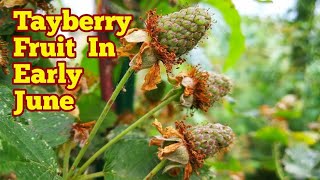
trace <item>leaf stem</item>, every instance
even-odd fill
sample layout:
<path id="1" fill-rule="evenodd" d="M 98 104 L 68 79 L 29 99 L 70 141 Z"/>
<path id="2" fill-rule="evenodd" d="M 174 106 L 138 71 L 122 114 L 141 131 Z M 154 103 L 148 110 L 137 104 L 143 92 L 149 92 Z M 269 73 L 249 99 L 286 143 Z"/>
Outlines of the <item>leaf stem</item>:
<path id="1" fill-rule="evenodd" d="M 125 84 L 134 71 L 130 66 L 129 68 L 121 80 L 112 94 L 106 105 L 103 110 L 98 119 L 89 136 L 87 141 L 83 147 L 82 147 L 73 164 L 67 176 L 67 178 L 71 177 L 71 176 L 81 160 L 89 146 L 92 140 L 95 136 L 103 121 L 107 115 L 113 104 L 115 100 L 123 88 Z"/>
<path id="2" fill-rule="evenodd" d="M 72 142 L 69 140 L 70 141 L 66 142 L 64 150 L 63 168 L 63 179 L 65 180 L 69 169 L 69 165 L 70 153 L 72 149 Z"/>
<path id="3" fill-rule="evenodd" d="M 79 177 L 79 180 L 83 180 L 92 179 L 99 177 L 104 177 L 105 173 L 104 175 L 104 172 L 96 172 L 98 173 L 87 174 L 89 175 L 84 175 Z"/>
<path id="4" fill-rule="evenodd" d="M 152 179 L 154 175 L 156 175 L 158 171 L 162 169 L 164 167 L 168 160 L 166 159 L 162 160 L 155 168 L 154 166 L 154 170 L 153 168 L 149 173 L 143 180 L 150 180 Z"/>
<path id="5" fill-rule="evenodd" d="M 153 114 L 167 105 L 171 102 L 173 101 L 182 94 L 182 91 L 177 91 L 177 92 L 173 94 L 147 113 L 138 120 L 131 125 L 126 129 L 119 134 L 111 140 L 101 148 L 84 163 L 82 167 L 80 167 L 79 171 L 78 171 L 76 176 L 79 175 L 86 170 L 89 165 L 104 152 L 110 147 L 117 142 L 124 136 L 127 134 L 139 125 L 144 121 L 150 118 Z"/>

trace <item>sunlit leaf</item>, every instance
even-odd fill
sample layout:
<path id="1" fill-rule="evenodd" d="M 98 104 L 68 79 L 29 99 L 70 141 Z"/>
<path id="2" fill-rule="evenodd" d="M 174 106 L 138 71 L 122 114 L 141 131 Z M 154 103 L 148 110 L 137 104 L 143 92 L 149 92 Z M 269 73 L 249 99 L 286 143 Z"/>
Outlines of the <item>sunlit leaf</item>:
<path id="1" fill-rule="evenodd" d="M 309 131 L 306 131 L 302 132 L 291 132 L 291 136 L 293 137 L 294 141 L 296 141 L 308 144 L 309 145 L 313 145 L 318 142 L 320 138 L 320 134 L 315 132 Z"/>
<path id="2" fill-rule="evenodd" d="M 255 135 L 256 138 L 272 142 L 280 142 L 284 144 L 287 144 L 288 140 L 288 134 L 283 130 L 279 128 L 275 127 L 264 127 L 256 132 Z"/>
<path id="3" fill-rule="evenodd" d="M 204 0 L 203 3 L 207 3 L 218 9 L 219 11 L 222 15 L 225 21 L 229 26 L 231 31 L 229 38 L 229 51 L 228 56 L 225 61 L 224 68 L 225 71 L 232 67 L 236 64 L 237 60 L 240 59 L 241 56 L 245 49 L 245 38 L 241 30 L 241 19 L 239 14 L 231 0 L 217 1 L 219 0 Z"/>

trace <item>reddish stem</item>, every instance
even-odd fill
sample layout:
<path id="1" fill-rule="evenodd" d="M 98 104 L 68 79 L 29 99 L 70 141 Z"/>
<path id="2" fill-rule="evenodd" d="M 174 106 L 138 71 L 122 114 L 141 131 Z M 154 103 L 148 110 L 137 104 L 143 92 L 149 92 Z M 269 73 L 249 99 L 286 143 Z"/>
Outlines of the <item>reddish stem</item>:
<path id="1" fill-rule="evenodd" d="M 114 66 L 113 59 L 111 58 L 99 58 L 99 62 L 100 76 L 101 89 L 102 99 L 106 101 L 110 98 L 112 93 L 113 93 L 114 86 L 112 80 L 112 73 Z M 97 13 L 100 14 L 104 13 L 105 15 L 108 11 L 108 8 L 107 3 L 108 5 L 108 0 L 99 0 L 97 3 Z M 109 40 L 109 33 L 103 32 L 98 32 L 98 36 L 100 41 L 105 41 Z"/>

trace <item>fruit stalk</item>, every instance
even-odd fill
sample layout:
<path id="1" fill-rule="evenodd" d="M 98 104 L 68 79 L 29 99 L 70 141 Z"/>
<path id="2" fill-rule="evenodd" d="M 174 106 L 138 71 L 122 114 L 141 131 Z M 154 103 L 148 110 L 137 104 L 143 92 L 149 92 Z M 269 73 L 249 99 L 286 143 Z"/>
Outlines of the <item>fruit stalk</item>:
<path id="1" fill-rule="evenodd" d="M 90 164 L 103 153 L 114 144 L 120 140 L 120 139 L 131 131 L 143 122 L 151 117 L 153 114 L 167 105 L 178 98 L 182 93 L 182 91 L 177 91 L 177 92 L 173 94 L 157 106 L 151 110 L 146 114 L 123 131 L 118 135 L 111 140 L 101 148 L 85 162 L 83 166 L 79 168 L 79 169 L 75 177 L 76 177 L 85 171 Z"/>
<path id="2" fill-rule="evenodd" d="M 150 180 L 152 179 L 154 175 L 156 175 L 158 171 L 162 169 L 166 164 L 168 160 L 166 159 L 163 160 L 155 167 L 150 172 L 143 180 Z"/>
<path id="3" fill-rule="evenodd" d="M 63 168 L 63 178 L 66 178 L 67 172 L 68 174 L 69 166 L 70 153 L 72 149 L 72 143 L 73 142 L 69 141 L 65 144 L 65 150 L 64 148 L 65 154 L 64 152 Z"/>
<path id="4" fill-rule="evenodd" d="M 88 148 L 92 140 L 95 136 L 103 121 L 107 115 L 113 104 L 115 100 L 123 88 L 125 84 L 134 71 L 132 68 L 129 68 L 121 80 L 112 94 L 106 105 L 98 119 L 89 136 L 87 141 L 83 147 L 82 147 L 73 164 L 66 178 L 68 179 L 73 173 L 75 169 L 78 165 Z"/>

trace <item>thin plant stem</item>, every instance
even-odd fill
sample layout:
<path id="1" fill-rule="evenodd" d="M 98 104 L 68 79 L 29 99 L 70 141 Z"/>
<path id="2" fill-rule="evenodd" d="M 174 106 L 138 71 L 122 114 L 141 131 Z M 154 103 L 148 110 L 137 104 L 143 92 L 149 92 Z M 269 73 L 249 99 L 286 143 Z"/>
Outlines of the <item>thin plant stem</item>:
<path id="1" fill-rule="evenodd" d="M 96 172 L 98 173 L 94 173 L 85 175 L 79 177 L 79 180 L 83 180 L 92 179 L 100 177 L 104 177 L 104 172 Z"/>
<path id="2" fill-rule="evenodd" d="M 162 160 L 158 165 L 157 163 L 157 166 L 153 168 L 155 169 L 152 169 L 149 173 L 143 180 L 151 180 L 154 176 L 155 175 L 157 174 L 159 170 L 160 170 L 164 167 L 168 160 L 166 159 Z"/>
<path id="3" fill-rule="evenodd" d="M 273 143 L 273 154 L 276 168 L 276 172 L 280 180 L 285 180 L 287 179 L 284 174 L 282 167 L 281 169 L 280 158 L 280 145 L 279 143 L 275 143 L 274 145 Z"/>
<path id="4" fill-rule="evenodd" d="M 65 180 L 69 169 L 69 165 L 70 153 L 72 149 L 72 143 L 73 142 L 69 141 L 65 144 L 64 152 L 63 167 L 63 179 Z"/>
<path id="5" fill-rule="evenodd" d="M 182 92 L 181 91 L 177 91 L 177 92 L 173 94 L 163 101 L 158 105 L 143 116 L 118 135 L 111 140 L 101 148 L 84 163 L 82 167 L 80 167 L 78 171 L 76 176 L 79 175 L 85 171 L 90 164 L 104 152 L 110 147 L 117 142 L 124 136 L 127 134 L 143 122 L 148 119 L 156 112 L 164 107 L 181 95 Z"/>
<path id="6" fill-rule="evenodd" d="M 123 88 L 125 84 L 130 77 L 134 71 L 130 66 L 129 68 L 121 80 L 112 94 L 106 105 L 103 110 L 99 117 L 88 138 L 86 143 L 85 144 L 81 149 L 74 162 L 67 176 L 67 178 L 71 177 L 71 176 L 81 160 L 88 148 L 92 140 L 95 136 L 103 121 L 107 115 L 117 97 Z"/>

